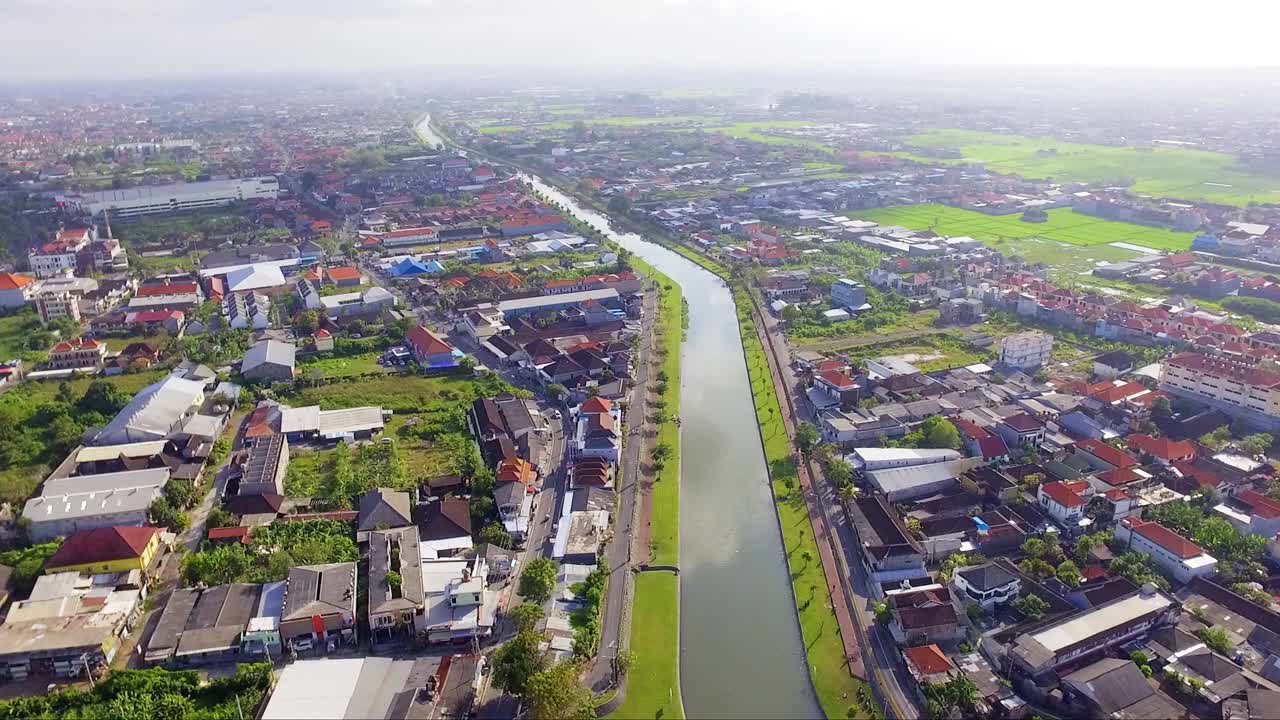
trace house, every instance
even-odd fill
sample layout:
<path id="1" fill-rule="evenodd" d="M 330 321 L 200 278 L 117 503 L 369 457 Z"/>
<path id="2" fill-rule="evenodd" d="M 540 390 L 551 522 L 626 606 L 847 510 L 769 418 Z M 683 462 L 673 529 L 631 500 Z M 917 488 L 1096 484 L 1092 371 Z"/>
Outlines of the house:
<path id="1" fill-rule="evenodd" d="M 1117 658 L 1104 658 L 1062 677 L 1061 685 L 1063 699 L 1082 717 L 1134 720 L 1167 720 L 1183 716 L 1185 712 L 1182 707 L 1154 689 L 1144 674 L 1132 660 Z"/>
<path id="2" fill-rule="evenodd" d="M 443 498 L 418 505 L 420 517 L 418 521 L 419 535 L 424 548 L 436 553 L 439 557 L 454 556 L 472 548 L 472 524 L 469 506 L 466 500 L 451 498 Z"/>
<path id="3" fill-rule="evenodd" d="M 828 370 L 815 374 L 814 383 L 808 394 L 815 407 L 820 410 L 832 407 L 838 407 L 843 410 L 850 410 L 857 406 L 861 395 L 861 389 L 859 385 L 848 373 L 834 370 Z"/>
<path id="4" fill-rule="evenodd" d="M 532 515 L 533 497 L 526 484 L 519 482 L 499 482 L 494 486 L 493 494 L 499 515 L 508 534 L 517 542 L 522 542 L 528 533 L 530 520 Z"/>
<path id="5" fill-rule="evenodd" d="M 415 362 L 424 367 L 452 367 L 457 365 L 457 360 L 455 356 L 455 349 L 439 336 L 423 325 L 419 325 L 409 331 L 406 337 L 406 344 L 412 352 Z"/>
<path id="6" fill-rule="evenodd" d="M 1081 458 L 1095 471 L 1106 471 L 1116 469 L 1130 468 L 1139 464 L 1136 459 L 1124 452 L 1096 439 L 1079 440 L 1075 445 L 1075 455 Z"/>
<path id="7" fill-rule="evenodd" d="M 55 553 L 45 562 L 44 574 L 72 572 L 88 575 L 110 573 L 127 573 L 134 570 L 146 573 L 161 550 L 161 529 L 153 527 L 106 527 L 75 533 L 62 542 Z"/>
<path id="8" fill-rule="evenodd" d="M 948 588 L 935 584 L 922 589 L 891 594 L 886 599 L 890 612 L 889 631 L 899 645 L 910 646 L 954 642 L 963 639 L 966 631 L 960 622 Z"/>
<path id="9" fill-rule="evenodd" d="M 23 307 L 30 301 L 36 280 L 29 276 L 16 274 L 4 271 L 0 276 L 0 308 L 10 309 Z"/>
<path id="10" fill-rule="evenodd" d="M 1085 516 L 1085 510 L 1088 503 L 1087 496 L 1092 495 L 1092 489 L 1088 481 L 1066 482 L 1043 483 L 1037 490 L 1037 503 L 1063 528 L 1072 532 L 1080 530 L 1083 526 L 1088 524 L 1088 520 Z"/>
<path id="11" fill-rule="evenodd" d="M 1213 508 L 1215 514 L 1224 518 L 1234 527 L 1242 533 L 1269 539 L 1275 538 L 1280 531 L 1280 502 L 1252 490 L 1241 490 L 1224 503 Z"/>
<path id="12" fill-rule="evenodd" d="M 952 582 L 964 605 L 975 602 L 987 611 L 993 610 L 995 606 L 1009 603 L 1019 597 L 1020 587 L 1019 577 L 997 562 L 957 569 L 952 576 Z"/>
<path id="13" fill-rule="evenodd" d="M 241 469 L 237 494 L 242 496 L 271 494 L 276 495 L 284 495 L 284 484 L 289 458 L 288 442 L 284 435 L 277 434 L 258 441 L 248 451 Z"/>
<path id="14" fill-rule="evenodd" d="M 1051 671 L 1069 663 L 1076 663 L 1142 636 L 1157 627 L 1172 624 L 1181 606 L 1172 597 L 1147 584 L 1137 592 L 1018 635 L 1009 650 L 1008 656 L 1014 670 L 1037 680 L 1056 678 Z"/>
<path id="15" fill-rule="evenodd" d="M 422 570 L 426 609 L 424 623 L 427 643 L 449 643 L 470 641 L 492 635 L 498 608 L 498 593 L 488 588 L 489 569 L 485 558 L 478 556 L 471 560 L 456 558 L 424 559 Z"/>
<path id="16" fill-rule="evenodd" d="M 280 621 L 280 637 L 283 645 L 301 653 L 313 650 L 324 651 L 357 644 L 357 563 L 350 562 L 292 567 L 288 572 Z"/>
<path id="17" fill-rule="evenodd" d="M 866 289 L 860 284 L 847 278 L 841 278 L 831 284 L 831 303 L 833 307 L 846 310 L 853 313 L 868 309 Z"/>
<path id="18" fill-rule="evenodd" d="M 963 458 L 949 461 L 914 466 L 865 471 L 865 476 L 872 486 L 884 494 L 890 502 L 898 502 L 927 496 L 946 490 L 956 484 L 956 479 L 973 468 L 983 464 L 981 458 Z"/>
<path id="19" fill-rule="evenodd" d="M 1033 331 L 1028 331 L 1007 336 L 999 341 L 997 357 L 998 362 L 1010 368 L 1022 370 L 1032 370 L 1046 364 L 1052 357 L 1053 337 L 1044 333 Z"/>
<path id="20" fill-rule="evenodd" d="M 996 434 L 1004 440 L 1008 448 L 1020 450 L 1029 447 L 1034 448 L 1038 447 L 1043 443 L 1046 432 L 1045 424 L 1034 416 L 1024 413 L 1019 413 L 1005 418 L 993 427 Z"/>
<path id="21" fill-rule="evenodd" d="M 1180 583 L 1187 583 L 1197 577 L 1206 577 L 1216 572 L 1217 560 L 1203 551 L 1200 547 L 1158 523 L 1131 517 L 1120 521 L 1115 528 L 1115 539 L 1117 543 L 1123 543 L 1130 549 L 1150 557 L 1154 564 Z"/>
<path id="22" fill-rule="evenodd" d="M 413 640 L 425 627 L 425 614 L 426 606 L 422 570 L 421 549 L 417 527 L 410 525 L 391 529 L 376 529 L 368 532 L 367 620 L 373 644 L 383 640 Z"/>
<path id="23" fill-rule="evenodd" d="M 48 355 L 47 366 L 51 369 L 57 370 L 64 369 L 73 369 L 96 370 L 103 366 L 107 350 L 105 343 L 82 338 L 77 338 L 69 341 L 63 341 L 56 344 L 50 351 Z"/>
<path id="24" fill-rule="evenodd" d="M 224 298 L 222 311 L 228 327 L 232 329 L 241 329 L 262 330 L 271 326 L 271 311 L 272 307 L 270 298 L 263 294 L 255 292 L 237 293 L 228 295 Z"/>
<path id="25" fill-rule="evenodd" d="M 896 512 L 889 508 L 883 496 L 857 497 L 849 505 L 849 515 L 861 543 L 862 559 L 874 583 L 893 582 L 928 577 L 923 549 L 905 528 Z"/>
<path id="26" fill-rule="evenodd" d="M 1126 438 L 1129 449 L 1148 457 L 1165 466 L 1170 466 L 1176 463 L 1189 462 L 1193 461 L 1197 455 L 1195 444 L 1188 440 L 1178 441 L 1173 441 L 1166 438 L 1155 438 L 1149 435 L 1139 433 L 1131 435 Z"/>
<path id="27" fill-rule="evenodd" d="M 365 278 L 361 272 L 356 268 L 351 266 L 344 266 L 327 269 L 325 273 L 328 281 L 338 287 L 358 287 L 366 282 Z"/>
<path id="28" fill-rule="evenodd" d="M 903 653 L 909 672 L 917 683 L 928 684 L 945 683 L 956 668 L 951 661 L 936 644 L 904 648 Z"/>
<path id="29" fill-rule="evenodd" d="M 314 347 L 317 352 L 329 352 L 335 350 L 335 342 L 332 334 L 328 329 L 320 328 L 313 336 L 313 343 Z"/>
<path id="30" fill-rule="evenodd" d="M 287 582 L 279 581 L 261 585 L 240 583 L 202 588 L 181 588 L 174 590 L 161 612 L 159 621 L 148 640 L 142 656 L 147 665 L 160 664 L 179 667 L 191 667 L 216 663 L 234 663 L 256 658 L 269 662 L 280 659 L 282 651 L 279 629 Z"/>
<path id="31" fill-rule="evenodd" d="M 241 365 L 241 374 L 246 381 L 267 384 L 279 381 L 292 381 L 296 373 L 296 348 L 293 344 L 267 339 L 259 342 L 247 351 Z"/>
<path id="32" fill-rule="evenodd" d="M 409 493 L 383 488 L 378 488 L 367 491 L 359 497 L 356 530 L 357 541 L 363 542 L 368 533 L 375 530 L 406 527 L 413 524 L 410 497 Z"/>
<path id="33" fill-rule="evenodd" d="M 1093 362 L 1093 374 L 1104 379 L 1113 379 L 1133 371 L 1135 362 L 1133 356 L 1121 351 L 1114 351 L 1096 357 Z"/>

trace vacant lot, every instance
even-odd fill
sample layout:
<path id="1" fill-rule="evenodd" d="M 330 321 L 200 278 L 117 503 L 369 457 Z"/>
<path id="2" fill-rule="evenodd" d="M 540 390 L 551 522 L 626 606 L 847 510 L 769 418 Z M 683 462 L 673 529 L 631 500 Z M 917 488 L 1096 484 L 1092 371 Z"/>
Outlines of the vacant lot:
<path id="1" fill-rule="evenodd" d="M 739 122 L 728 125 L 704 128 L 708 132 L 718 132 L 737 138 L 747 139 L 766 144 L 806 146 L 827 152 L 834 152 L 834 148 L 816 139 L 808 138 L 793 134 L 769 134 L 769 130 L 800 130 L 814 126 L 812 122 L 793 120 L 776 120 L 774 121 L 757 121 Z"/>
<path id="2" fill-rule="evenodd" d="M 1048 221 L 1041 223 L 1022 222 L 1019 214 L 997 216 L 941 205 L 928 204 L 861 211 L 850 211 L 844 214 L 877 222 L 883 225 L 897 225 L 918 230 L 930 229 L 942 235 L 971 237 L 998 248 L 1000 240 L 1020 240 L 1030 238 L 1042 238 L 1066 244 L 1091 248 L 1116 242 L 1125 242 L 1158 250 L 1183 251 L 1188 249 L 1194 234 L 1096 218 L 1063 208 L 1048 211 Z"/>
<path id="3" fill-rule="evenodd" d="M 347 357 L 337 357 L 327 358 L 300 363 L 299 369 L 304 377 L 335 378 L 358 376 L 381 372 L 388 372 L 386 368 L 377 363 L 382 353 L 375 352 Z"/>
<path id="4" fill-rule="evenodd" d="M 905 142 L 921 148 L 948 148 L 958 150 L 963 157 L 959 159 L 936 159 L 925 153 L 893 153 L 932 164 L 981 163 L 993 171 L 1020 175 L 1029 178 L 1052 178 L 1057 181 L 1114 184 L 1127 184 L 1134 192 L 1192 200 L 1201 200 L 1242 206 L 1252 201 L 1263 203 L 1280 201 L 1280 178 L 1263 175 L 1242 167 L 1229 155 L 1190 149 L 1114 147 L 1063 142 L 1052 139 L 959 130 L 935 130 L 901 139 Z"/>

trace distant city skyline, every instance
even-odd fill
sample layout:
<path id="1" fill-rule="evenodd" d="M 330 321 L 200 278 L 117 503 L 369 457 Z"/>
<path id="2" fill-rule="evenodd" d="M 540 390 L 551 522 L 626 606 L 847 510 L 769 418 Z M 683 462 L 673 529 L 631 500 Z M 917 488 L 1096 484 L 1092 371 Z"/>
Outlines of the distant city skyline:
<path id="1" fill-rule="evenodd" d="M 1005 64 L 1164 67 L 1278 67 L 1280 56 L 1266 44 L 1242 38 L 1244 29 L 1268 27 L 1280 19 L 1280 7 L 1229 1 L 1208 7 L 1183 0 L 1161 3 L 1157 13 L 1144 4 L 1084 0 L 1053 8 L 1006 0 L 979 3 L 925 2 L 872 5 L 833 0 L 794 3 L 781 0 L 651 0 L 605 3 L 589 0 L 459 2 L 455 0 L 370 0 L 358 3 L 329 0 L 283 0 L 267 3 L 238 0 L 126 0 L 108 5 L 90 0 L 0 0 L 5 23 L 0 32 L 0 81 L 11 83 L 59 81 L 104 82 L 141 78 L 278 73 L 385 70 L 464 65 L 571 71 L 615 69 L 629 71 L 814 71 L 837 74 L 914 65 Z"/>

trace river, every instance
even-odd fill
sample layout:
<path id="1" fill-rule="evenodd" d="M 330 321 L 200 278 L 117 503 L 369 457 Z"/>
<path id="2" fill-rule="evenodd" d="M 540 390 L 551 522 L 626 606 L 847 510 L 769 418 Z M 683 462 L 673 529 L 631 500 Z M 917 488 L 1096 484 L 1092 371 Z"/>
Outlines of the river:
<path id="1" fill-rule="evenodd" d="M 717 277 L 678 254 L 633 234 L 612 232 L 604 216 L 583 206 L 537 178 L 523 176 L 525 181 L 680 284 L 689 306 L 689 329 L 682 347 L 680 555 L 681 579 L 681 686 L 685 710 L 691 718 L 785 718 L 818 717 L 822 714 L 807 673 L 801 636 L 756 420 L 732 296 L 725 284 Z"/>

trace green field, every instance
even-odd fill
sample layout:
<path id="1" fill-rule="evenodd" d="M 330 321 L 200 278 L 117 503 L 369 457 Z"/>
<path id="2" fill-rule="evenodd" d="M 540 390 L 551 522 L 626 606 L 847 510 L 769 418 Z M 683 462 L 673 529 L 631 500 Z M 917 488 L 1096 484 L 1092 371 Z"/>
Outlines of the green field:
<path id="1" fill-rule="evenodd" d="M 638 117 L 626 116 L 599 118 L 581 118 L 584 124 L 621 127 L 635 127 L 689 123 L 711 123 L 718 122 L 719 118 L 709 116 L 687 115 L 661 117 Z M 478 132 L 485 135 L 494 135 L 515 132 L 528 129 L 561 131 L 570 129 L 576 120 L 562 120 L 550 122 L 530 124 L 526 126 L 516 125 L 490 125 L 477 127 Z"/>
<path id="2" fill-rule="evenodd" d="M 1280 201 L 1280 178 L 1267 176 L 1240 166 L 1231 155 L 1181 148 L 1150 148 L 1116 147 L 1062 142 L 1054 139 L 959 130 L 933 130 L 922 134 L 902 138 L 903 142 L 920 147 L 952 148 L 962 153 L 962 159 L 938 159 L 925 154 L 895 153 L 891 154 L 933 164 L 982 163 L 992 171 L 1019 175 L 1029 178 L 1051 178 L 1057 181 L 1128 185 L 1131 191 L 1158 196 L 1243 206 L 1252 201 L 1262 203 Z"/>
<path id="3" fill-rule="evenodd" d="M 727 125 L 704 128 L 704 131 L 720 133 L 765 144 L 780 145 L 790 145 L 814 148 L 829 153 L 835 153 L 834 148 L 816 140 L 796 136 L 767 134 L 762 131 L 773 130 L 802 129 L 812 126 L 813 122 L 797 120 L 776 120 L 774 121 L 757 121 L 739 122 Z"/>
<path id="4" fill-rule="evenodd" d="M 627 676 L 627 688 L 624 703 L 608 717 L 626 720 L 637 718 L 659 718 L 670 720 L 682 718 L 677 658 L 679 645 L 679 588 L 677 576 L 666 572 L 652 572 L 636 575 L 629 648 L 636 658 Z"/>
<path id="5" fill-rule="evenodd" d="M 298 367 L 303 377 L 316 377 L 331 378 L 352 377 L 388 371 L 377 363 L 382 353 L 374 352 L 355 356 L 326 358 L 300 363 Z"/>
<path id="6" fill-rule="evenodd" d="M 1194 234 L 1096 218 L 1064 208 L 1048 210 L 1048 222 L 1040 223 L 1023 222 L 1018 214 L 994 216 L 974 211 L 933 204 L 858 211 L 852 210 L 841 214 L 873 221 L 885 225 L 897 225 L 916 230 L 930 229 L 942 235 L 970 237 L 998 247 L 993 241 L 1041 238 L 1083 247 L 1091 247 L 1119 241 L 1154 249 L 1178 252 L 1188 250 Z"/>
<path id="7" fill-rule="evenodd" d="M 47 356 L 46 350 L 31 350 L 24 346 L 30 334 L 43 330 L 39 319 L 35 312 L 26 309 L 17 313 L 0 317 L 0 361 L 19 359 L 29 362 L 43 361 Z"/>

